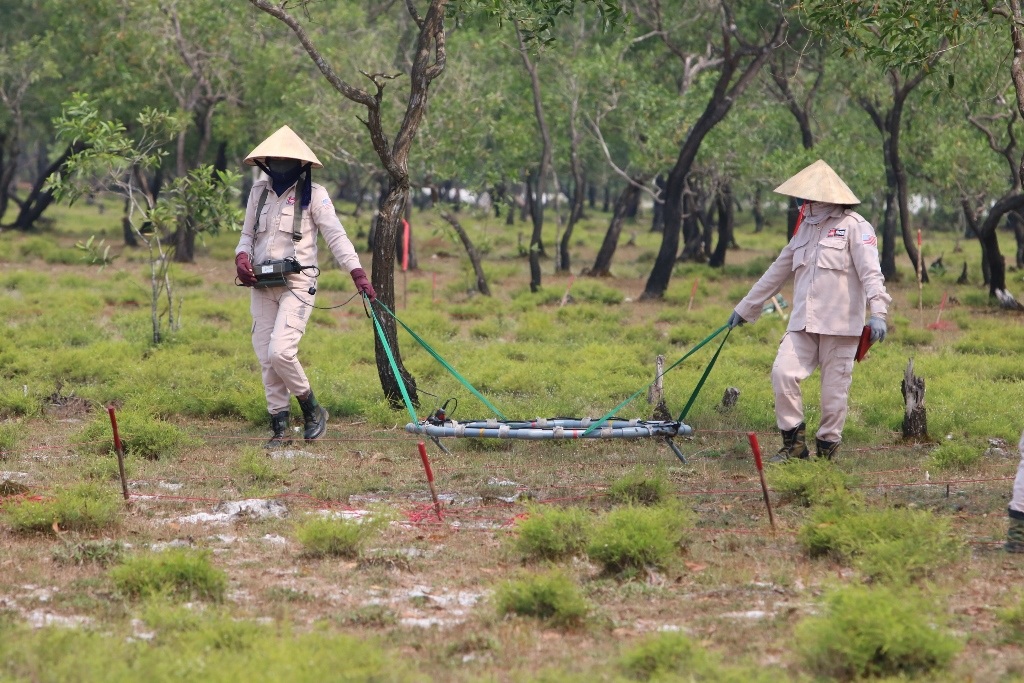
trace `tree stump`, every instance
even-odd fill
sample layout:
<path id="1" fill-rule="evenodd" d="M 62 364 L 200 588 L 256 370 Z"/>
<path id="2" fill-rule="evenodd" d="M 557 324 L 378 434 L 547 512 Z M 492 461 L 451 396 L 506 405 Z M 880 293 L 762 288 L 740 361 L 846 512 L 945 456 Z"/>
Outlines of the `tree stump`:
<path id="1" fill-rule="evenodd" d="M 649 404 L 654 405 L 652 416 L 652 420 L 665 421 L 672 421 L 673 419 L 665 403 L 663 393 L 663 378 L 665 358 L 662 354 L 656 357 L 656 376 L 654 382 L 648 391 L 647 399 Z"/>
<path id="2" fill-rule="evenodd" d="M 923 378 L 916 377 L 913 373 L 913 360 L 909 358 L 901 388 L 905 403 L 905 413 L 902 430 L 904 440 L 919 441 L 928 440 L 925 401 L 925 383 Z"/>
<path id="3" fill-rule="evenodd" d="M 720 405 L 718 408 L 719 412 L 728 412 L 735 406 L 738 400 L 740 393 L 739 389 L 732 387 L 728 387 L 725 391 Z"/>

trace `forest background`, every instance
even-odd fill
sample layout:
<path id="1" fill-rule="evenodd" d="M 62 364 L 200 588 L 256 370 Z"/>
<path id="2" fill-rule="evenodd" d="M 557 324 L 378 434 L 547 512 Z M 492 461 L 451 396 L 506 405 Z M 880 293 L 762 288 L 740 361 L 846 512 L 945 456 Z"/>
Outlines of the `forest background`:
<path id="1" fill-rule="evenodd" d="M 1022 402 L 1020 288 L 1022 248 L 1019 124 L 1017 2 L 808 2 L 785 6 L 762 2 L 159 2 L 7 2 L 0 67 L 0 220 L 4 227 L 3 315 L 11 332 L 0 343 L 3 480 L 3 655 L 12 677 L 74 678 L 273 675 L 305 662 L 310 678 L 341 670 L 355 680 L 455 677 L 462 680 L 686 677 L 785 680 L 880 675 L 1009 678 L 1022 671 L 1019 568 L 999 554 Z M 858 209 L 876 226 L 893 307 L 890 338 L 858 367 L 844 460 L 769 476 L 780 529 L 769 532 L 745 433 L 774 442 L 768 369 L 784 322 L 776 313 L 733 333 L 692 417 L 700 436 L 681 445 L 690 462 L 677 462 L 658 444 L 461 444 L 436 462 L 447 523 L 433 523 L 413 442 L 395 432 L 406 416 L 382 344 L 357 306 L 317 314 L 302 350 L 334 419 L 326 441 L 278 460 L 259 450 L 267 416 L 248 339 L 247 297 L 230 284 L 233 231 L 253 177 L 240 159 L 283 123 L 295 128 L 327 165 L 314 179 L 328 187 L 385 303 L 511 415 L 598 415 L 651 380 L 656 353 L 673 360 L 714 330 L 788 239 L 796 211 L 770 189 L 818 157 L 830 162 L 864 201 Z M 426 412 L 461 390 L 387 318 L 382 321 L 408 387 Z M 902 440 L 900 383 L 909 356 L 928 380 L 931 435 L 917 443 Z M 109 498 L 119 487 L 106 406 L 120 412 L 127 445 L 131 505 Z M 324 258 L 319 302 L 342 303 L 352 287 Z M 700 363 L 676 370 L 667 389 L 676 410 L 702 375 Z M 412 227 L 408 271 L 401 268 L 403 219 Z M 742 389 L 732 412 L 717 404 L 726 385 Z M 477 417 L 481 407 L 467 398 L 458 415 Z M 346 526 L 349 517 L 392 522 Z"/>

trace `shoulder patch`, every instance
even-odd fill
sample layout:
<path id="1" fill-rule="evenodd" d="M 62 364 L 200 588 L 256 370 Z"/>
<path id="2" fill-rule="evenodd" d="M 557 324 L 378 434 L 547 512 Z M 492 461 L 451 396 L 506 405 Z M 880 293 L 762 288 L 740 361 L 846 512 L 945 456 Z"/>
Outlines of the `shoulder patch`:
<path id="1" fill-rule="evenodd" d="M 873 246 L 877 247 L 877 241 L 876 237 L 873 232 L 869 233 L 862 233 L 862 241 L 865 246 Z"/>
<path id="2" fill-rule="evenodd" d="M 322 205 L 325 206 L 331 206 L 331 202 L 330 198 L 324 198 L 322 201 Z"/>

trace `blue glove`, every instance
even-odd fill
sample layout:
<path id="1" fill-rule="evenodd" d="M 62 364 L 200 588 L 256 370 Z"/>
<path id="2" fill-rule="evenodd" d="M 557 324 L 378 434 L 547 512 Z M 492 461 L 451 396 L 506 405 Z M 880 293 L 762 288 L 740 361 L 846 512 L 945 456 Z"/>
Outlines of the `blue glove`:
<path id="1" fill-rule="evenodd" d="M 871 341 L 872 343 L 884 341 L 887 333 L 887 326 L 885 321 L 878 317 L 874 317 L 869 318 L 868 325 L 871 331 Z"/>
<path id="2" fill-rule="evenodd" d="M 741 325 L 747 322 L 734 310 L 727 322 L 728 327 L 731 329 Z"/>

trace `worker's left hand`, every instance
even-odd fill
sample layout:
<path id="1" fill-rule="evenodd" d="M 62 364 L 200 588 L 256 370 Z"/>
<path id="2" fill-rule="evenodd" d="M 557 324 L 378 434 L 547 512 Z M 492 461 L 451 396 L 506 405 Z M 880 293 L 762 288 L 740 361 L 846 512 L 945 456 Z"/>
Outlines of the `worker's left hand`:
<path id="1" fill-rule="evenodd" d="M 744 324 L 748 322 L 742 318 L 736 311 L 733 311 L 727 322 L 727 326 L 731 329 Z"/>
<path id="2" fill-rule="evenodd" d="M 362 268 L 356 268 L 349 272 L 358 292 L 367 296 L 370 302 L 376 301 L 376 294 L 365 272 Z"/>
<path id="3" fill-rule="evenodd" d="M 887 326 L 885 321 L 881 318 L 872 316 L 868 321 L 868 325 L 871 331 L 871 336 L 870 338 L 872 343 L 884 341 L 887 333 Z"/>

